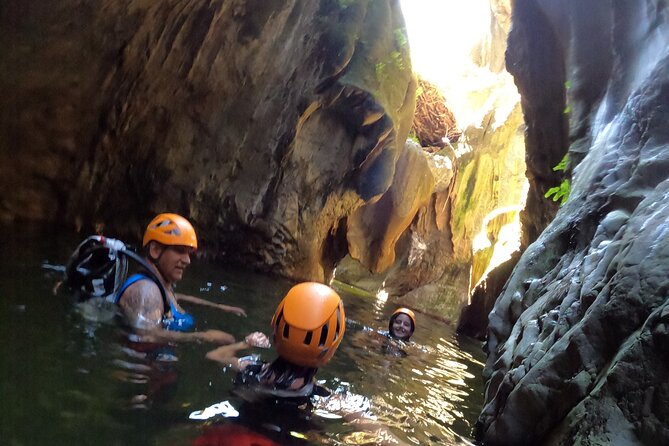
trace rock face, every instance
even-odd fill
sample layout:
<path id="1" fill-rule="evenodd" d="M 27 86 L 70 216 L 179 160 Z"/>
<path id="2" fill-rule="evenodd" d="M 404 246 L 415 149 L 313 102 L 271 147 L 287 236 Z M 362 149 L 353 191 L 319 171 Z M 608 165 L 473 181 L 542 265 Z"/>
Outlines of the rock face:
<path id="1" fill-rule="evenodd" d="M 506 63 L 521 89 L 527 128 L 528 169 L 532 184 L 529 202 L 537 198 L 551 175 L 544 175 L 563 155 L 559 148 L 569 146 L 571 195 L 547 229 L 524 252 L 493 309 L 489 319 L 486 404 L 480 417 L 478 436 L 487 445 L 530 444 L 572 445 L 621 444 L 669 444 L 669 274 L 669 9 L 665 1 L 553 1 L 516 0 Z M 530 227 L 540 227 L 543 215 L 529 217 Z"/>
<path id="2" fill-rule="evenodd" d="M 491 22 L 486 34 L 473 48 L 467 59 L 457 62 L 463 69 L 457 72 L 462 83 L 455 88 L 450 82 L 439 87 L 451 92 L 449 99 L 458 105 L 463 117 L 464 132 L 459 140 L 457 151 L 448 145 L 436 155 L 425 154 L 436 182 L 431 197 L 418 208 L 413 218 L 398 238 L 399 227 L 392 227 L 393 237 L 388 237 L 386 219 L 376 218 L 376 225 L 364 228 L 364 239 L 395 243 L 380 251 L 368 246 L 372 251 L 356 255 L 375 275 L 366 275 L 347 258 L 337 266 L 336 276 L 345 282 L 354 283 L 373 292 L 383 288 L 395 304 L 408 305 L 415 309 L 455 321 L 468 301 L 470 288 L 486 273 L 503 233 L 514 223 L 518 226 L 518 214 L 526 192 L 524 136 L 524 127 L 519 95 L 511 77 L 499 62 L 504 53 L 506 32 L 510 18 L 508 1 L 491 2 L 492 14 L 488 14 L 484 23 Z M 383 198 L 376 203 L 365 205 L 366 215 L 389 215 L 393 212 L 405 212 L 417 197 L 412 198 L 420 189 L 405 181 L 392 188 L 402 190 L 403 198 L 394 191 L 392 199 Z M 479 309 L 490 308 L 496 296 L 490 293 L 482 297 L 486 301 L 475 311 L 469 312 L 468 333 L 479 335 L 487 325 L 487 316 Z M 417 112 L 417 119 L 442 115 L 438 108 Z M 418 139 L 434 145 L 439 134 L 422 135 L 417 131 Z M 486 238 L 487 248 L 479 250 L 473 249 L 474 239 Z M 392 222 L 406 224 L 408 219 L 391 218 Z M 380 212 L 372 211 L 373 206 L 385 206 Z M 503 283 L 509 275 L 495 279 Z M 357 221 L 373 222 L 372 217 Z M 423 175 L 423 170 L 415 170 L 417 176 Z M 364 259 L 377 259 L 377 265 Z M 433 152 L 435 148 L 425 148 L 425 152 Z M 543 200 L 542 207 L 550 202 Z"/>
<path id="3" fill-rule="evenodd" d="M 7 0 L 0 6 L 0 42 L 7 51 L 0 53 L 0 114 L 0 221 L 31 219 L 73 226 L 88 232 L 94 227 L 130 241 L 139 239 L 144 225 L 157 212 L 168 210 L 181 213 L 193 220 L 201 240 L 202 254 L 296 279 L 327 280 L 342 257 L 355 258 L 359 268 L 382 276 L 391 295 L 414 307 L 454 320 L 467 300 L 472 261 L 480 273 L 490 258 L 472 255 L 471 241 L 483 229 L 494 239 L 506 216 L 482 228 L 481 222 L 493 209 L 519 202 L 517 182 L 525 175 L 519 107 L 497 122 L 487 108 L 477 124 L 466 132 L 464 140 L 477 149 L 456 161 L 461 173 L 456 175 L 455 154 L 430 154 L 404 143 L 414 111 L 415 89 L 403 20 L 396 0 L 342 0 L 298 1 L 261 0 L 144 2 L 135 0 L 27 4 L 17 0 Z M 498 75 L 508 19 L 508 1 L 497 2 L 489 36 L 474 56 L 486 79 Z M 500 84 L 495 82 L 475 91 L 472 103 L 489 104 Z"/>
<path id="4" fill-rule="evenodd" d="M 238 263 L 300 279 L 323 280 L 347 250 L 346 220 L 357 208 L 380 197 L 390 187 L 416 104 L 404 24 L 397 1 L 204 0 L 147 2 L 135 0 L 27 4 L 17 0 L 7 0 L 0 8 L 1 77 L 0 120 L 0 218 L 5 221 L 29 219 L 84 226 L 94 222 L 116 235 L 138 234 L 153 213 L 168 210 L 184 213 L 194 221 L 206 252 Z"/>

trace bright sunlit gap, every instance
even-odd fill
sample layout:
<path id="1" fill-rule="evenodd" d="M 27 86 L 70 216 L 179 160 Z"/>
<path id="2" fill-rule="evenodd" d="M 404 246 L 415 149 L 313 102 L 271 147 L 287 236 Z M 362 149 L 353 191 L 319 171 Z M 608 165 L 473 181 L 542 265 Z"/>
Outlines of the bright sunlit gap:
<path id="1" fill-rule="evenodd" d="M 485 116 L 491 111 L 495 111 L 493 127 L 503 124 L 518 102 L 520 98 L 512 78 L 508 72 L 494 73 L 486 66 L 478 66 L 472 57 L 477 48 L 488 48 L 491 40 L 490 26 L 492 17 L 489 0 L 400 0 L 409 38 L 413 70 L 420 76 L 438 87 L 445 96 L 448 107 L 454 114 L 461 131 L 470 126 L 479 128 Z"/>
<path id="2" fill-rule="evenodd" d="M 408 33 L 413 70 L 421 77 L 433 84 L 443 93 L 447 106 L 455 116 L 458 127 L 463 133 L 456 150 L 457 156 L 475 149 L 469 145 L 466 130 L 470 128 L 481 128 L 486 115 L 493 113 L 492 131 L 504 124 L 520 101 L 520 97 L 512 77 L 507 71 L 493 72 L 487 64 L 492 46 L 491 22 L 499 18 L 492 15 L 490 0 L 401 0 L 401 5 Z M 484 281 L 490 271 L 509 258 L 520 246 L 520 221 L 518 215 L 526 200 L 528 184 L 525 180 L 519 203 L 489 211 L 481 226 L 481 232 L 473 239 L 472 253 L 490 246 L 486 229 L 489 221 L 502 213 L 515 212 L 516 216 L 511 223 L 500 228 L 490 261 L 484 274 L 470 289 Z M 507 11 L 511 4 L 501 3 L 501 8 Z"/>

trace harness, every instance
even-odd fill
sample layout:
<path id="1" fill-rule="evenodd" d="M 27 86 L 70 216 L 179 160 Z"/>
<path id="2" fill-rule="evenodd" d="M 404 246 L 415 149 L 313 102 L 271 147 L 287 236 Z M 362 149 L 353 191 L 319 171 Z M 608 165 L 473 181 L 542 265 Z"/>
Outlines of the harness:
<path id="1" fill-rule="evenodd" d="M 252 402 L 263 399 L 274 399 L 279 402 L 300 405 L 308 403 L 313 396 L 327 396 L 330 392 L 323 387 L 316 384 L 313 380 L 298 389 L 285 389 L 273 387 L 268 387 L 262 384 L 261 381 L 266 371 L 265 367 L 266 363 L 259 360 L 253 356 L 240 358 L 240 361 L 247 360 L 252 362 L 243 370 L 238 373 L 234 381 L 235 386 L 234 393 L 247 401 Z"/>
<path id="2" fill-rule="evenodd" d="M 164 313 L 162 320 L 163 328 L 167 330 L 176 331 L 190 331 L 194 325 L 194 318 L 190 314 L 183 312 L 179 312 L 176 306 L 171 300 L 167 299 L 165 294 L 162 294 L 164 304 L 167 309 L 168 305 L 170 309 L 170 317 L 167 317 Z M 164 290 L 161 283 L 156 281 L 145 273 L 143 271 L 132 275 L 125 281 L 119 290 L 114 296 L 113 302 L 117 304 L 119 303 L 121 296 L 129 286 L 141 280 L 151 280 L 157 283 L 163 292 Z"/>

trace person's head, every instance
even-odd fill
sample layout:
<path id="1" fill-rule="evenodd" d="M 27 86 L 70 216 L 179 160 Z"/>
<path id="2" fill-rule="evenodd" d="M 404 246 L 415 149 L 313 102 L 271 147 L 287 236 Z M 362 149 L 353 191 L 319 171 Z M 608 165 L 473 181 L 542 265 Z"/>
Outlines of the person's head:
<path id="1" fill-rule="evenodd" d="M 146 257 L 154 264 L 165 281 L 170 284 L 182 279 L 184 270 L 190 263 L 190 256 L 197 248 L 197 238 L 193 227 L 190 222 L 183 217 L 173 213 L 163 213 L 156 216 L 147 226 L 143 239 L 143 246 Z"/>
<path id="2" fill-rule="evenodd" d="M 391 337 L 402 340 L 407 340 L 412 336 L 415 329 L 416 321 L 415 315 L 413 311 L 407 308 L 398 308 L 391 316 L 389 322 L 389 328 L 388 330 Z"/>
<path id="3" fill-rule="evenodd" d="M 272 319 L 273 335 L 273 342 L 280 357 L 292 364 L 302 367 L 317 369 L 331 360 L 343 337 L 345 329 L 345 316 L 342 298 L 328 285 L 312 282 L 304 282 L 291 288 L 278 306 Z"/>

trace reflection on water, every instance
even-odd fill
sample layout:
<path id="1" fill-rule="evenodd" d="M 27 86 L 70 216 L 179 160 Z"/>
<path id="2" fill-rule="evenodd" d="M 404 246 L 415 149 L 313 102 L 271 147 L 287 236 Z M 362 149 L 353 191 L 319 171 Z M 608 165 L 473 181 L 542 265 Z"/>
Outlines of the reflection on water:
<path id="1" fill-rule="evenodd" d="M 203 359 L 210 345 L 190 344 L 171 347 L 141 344 L 120 326 L 114 307 L 90 305 L 75 307 L 64 295 L 53 296 L 52 289 L 69 254 L 81 237 L 70 235 L 50 236 L 25 230 L 9 242 L 0 263 L 0 314 L 5 315 L 0 330 L 0 437 L 5 445 L 67 444 L 90 445 L 205 445 L 210 440 L 251 438 L 259 444 L 417 444 L 470 444 L 472 427 L 482 403 L 482 355 L 478 343 L 457 337 L 449 327 L 420 315 L 413 344 L 400 346 L 406 355 L 397 355 L 374 334 L 374 330 L 387 328 L 387 320 L 394 307 L 376 306 L 374 297 L 365 298 L 340 289 L 350 322 L 344 339 L 332 362 L 318 372 L 325 386 L 335 391 L 335 397 L 316 403 L 312 414 L 295 407 L 260 405 L 250 407 L 231 394 L 232 374 Z M 240 338 L 252 331 L 267 331 L 274 308 L 291 284 L 281 280 L 227 269 L 195 260 L 178 290 L 247 309 L 248 319 L 206 308 L 189 305 L 200 329 L 221 328 Z M 189 419 L 189 415 L 213 407 L 226 407 L 229 418 L 216 414 L 208 419 Z M 265 360 L 273 360 L 272 353 L 257 350 Z"/>

